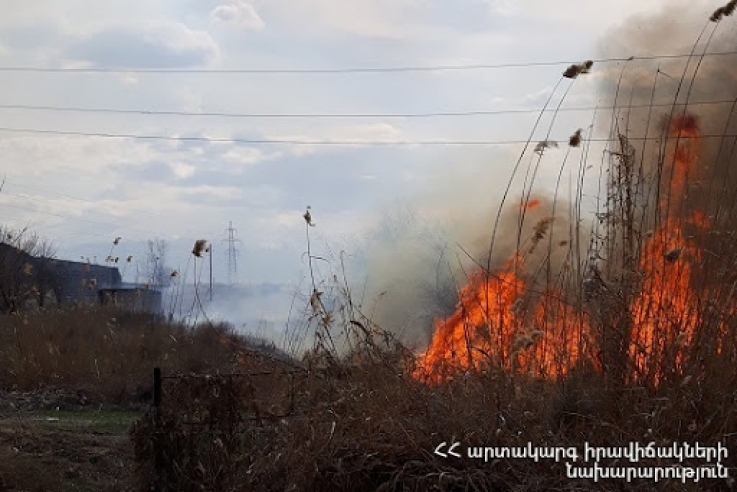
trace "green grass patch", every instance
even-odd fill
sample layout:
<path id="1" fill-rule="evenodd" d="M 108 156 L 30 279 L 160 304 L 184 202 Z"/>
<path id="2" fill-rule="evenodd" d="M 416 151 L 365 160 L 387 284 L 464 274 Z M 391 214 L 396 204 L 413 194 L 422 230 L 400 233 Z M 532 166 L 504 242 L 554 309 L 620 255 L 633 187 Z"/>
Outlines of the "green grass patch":
<path id="1" fill-rule="evenodd" d="M 38 421 L 45 426 L 59 428 L 63 430 L 115 435 L 124 435 L 134 420 L 140 417 L 141 413 L 136 411 L 120 410 L 96 410 L 72 411 L 40 410 L 23 415 L 24 418 Z"/>

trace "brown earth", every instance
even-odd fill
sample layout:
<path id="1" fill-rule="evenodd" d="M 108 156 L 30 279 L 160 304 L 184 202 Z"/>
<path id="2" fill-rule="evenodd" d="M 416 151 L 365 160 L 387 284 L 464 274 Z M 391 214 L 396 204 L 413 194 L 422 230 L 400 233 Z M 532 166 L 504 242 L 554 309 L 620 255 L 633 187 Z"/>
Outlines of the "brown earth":
<path id="1" fill-rule="evenodd" d="M 133 454 L 127 432 L 131 422 L 139 415 L 132 411 L 79 409 L 67 411 L 55 410 L 3 412 L 0 416 L 0 491 L 28 492 L 125 491 L 135 490 Z"/>

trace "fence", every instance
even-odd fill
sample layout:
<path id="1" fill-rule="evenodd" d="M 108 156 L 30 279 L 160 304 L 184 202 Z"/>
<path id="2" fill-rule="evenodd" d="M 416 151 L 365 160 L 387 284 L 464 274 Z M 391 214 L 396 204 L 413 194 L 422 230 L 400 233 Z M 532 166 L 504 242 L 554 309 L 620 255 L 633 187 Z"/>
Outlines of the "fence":
<path id="1" fill-rule="evenodd" d="M 303 408 L 301 401 L 307 393 L 305 384 L 309 375 L 307 371 L 295 368 L 224 374 L 186 374 L 164 375 L 158 366 L 153 373 L 153 405 L 150 413 L 134 428 L 133 437 L 138 461 L 151 471 L 143 478 L 155 492 L 175 490 L 193 490 L 205 483 L 210 490 L 219 490 L 228 467 L 234 465 L 234 457 L 243 455 L 255 434 L 269 431 L 267 423 L 273 423 L 300 416 Z M 147 460 L 150 467 L 145 466 Z"/>

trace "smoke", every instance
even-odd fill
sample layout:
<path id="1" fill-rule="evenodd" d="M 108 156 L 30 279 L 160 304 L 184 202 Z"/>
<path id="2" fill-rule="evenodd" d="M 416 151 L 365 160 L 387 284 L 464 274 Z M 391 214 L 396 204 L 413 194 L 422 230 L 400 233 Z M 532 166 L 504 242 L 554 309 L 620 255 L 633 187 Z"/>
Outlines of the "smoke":
<path id="1" fill-rule="evenodd" d="M 225 322 L 231 325 L 237 333 L 273 343 L 278 347 L 287 350 L 291 348 L 285 345 L 285 328 L 290 322 L 290 308 L 297 285 L 261 283 L 260 284 L 238 285 L 214 284 L 211 294 L 208 285 L 200 284 L 196 287 L 191 284 L 183 285 L 175 285 L 165 288 L 163 294 L 163 314 L 175 320 L 193 324 L 200 322 Z M 309 346 L 310 341 L 306 340 L 303 345 Z"/>
<path id="2" fill-rule="evenodd" d="M 353 291 L 366 292 L 361 298 L 364 311 L 383 328 L 393 331 L 402 341 L 415 348 L 422 348 L 430 341 L 435 319 L 447 317 L 456 309 L 459 289 L 465 285 L 472 273 L 489 265 L 492 270 L 504 269 L 518 248 L 524 258 L 520 273 L 533 280 L 544 281 L 546 274 L 558 275 L 573 244 L 572 237 L 576 233 L 570 220 L 571 208 L 566 200 L 538 193 L 531 195 L 529 202 L 524 200 L 521 193 L 524 176 L 519 177 L 502 209 L 493 250 L 489 258 L 490 239 L 502 195 L 499 178 L 485 180 L 484 171 L 480 171 L 461 178 L 447 176 L 439 180 L 443 186 L 432 187 L 410 201 L 388 207 L 379 226 L 369 235 L 363 253 L 358 255 L 364 261 L 361 270 L 368 273 L 367 285 Z M 562 157 L 560 153 L 549 159 L 554 162 Z M 539 156 L 533 153 L 530 160 L 534 164 Z M 514 156 L 507 156 L 514 164 Z"/>
<path id="3" fill-rule="evenodd" d="M 737 16 L 724 17 L 719 24 L 708 20 L 720 3 L 675 1 L 653 16 L 629 18 L 601 40 L 601 53 L 603 57 L 653 56 L 695 53 L 692 57 L 651 60 L 634 60 L 615 65 L 610 63 L 599 70 L 600 89 L 604 96 L 619 107 L 613 120 L 618 132 L 628 135 L 632 146 L 646 173 L 653 174 L 657 168 L 666 124 L 669 119 L 687 114 L 696 117 L 702 136 L 699 147 L 699 174 L 689 177 L 691 193 L 684 197 L 690 205 L 714 212 L 720 198 L 734 190 L 736 173 L 730 170 L 735 163 L 735 138 L 727 136 L 737 134 L 737 118 L 734 101 L 737 96 L 737 66 L 734 55 L 701 56 L 705 53 L 726 53 L 737 51 L 737 38 L 734 33 Z M 662 162 L 669 165 L 667 156 Z"/>
<path id="4" fill-rule="evenodd" d="M 447 317 L 455 310 L 458 289 L 467 283 L 468 275 L 490 263 L 492 269 L 502 269 L 517 250 L 524 257 L 521 274 L 534 283 L 544 284 L 565 269 L 577 267 L 573 259 L 585 258 L 591 224 L 586 217 L 572 219 L 574 185 L 556 190 L 552 173 L 539 178 L 530 197 L 540 203 L 528 209 L 522 198 L 529 171 L 540 156 L 532 151 L 533 141 L 503 206 L 493 251 L 489 259 L 490 238 L 503 190 L 519 155 L 509 154 L 487 156 L 482 164 L 476 155 L 464 163 L 455 158 L 450 173 L 440 176 L 419 196 L 386 211 L 384 222 L 368 237 L 362 260 L 369 279 L 362 291 L 363 307 L 380 326 L 395 332 L 414 348 L 425 346 L 433 332 L 433 319 Z M 588 76 L 597 79 L 600 99 L 614 103 L 618 108 L 595 124 L 594 136 L 625 134 L 644 173 L 652 176 L 657 170 L 664 130 L 669 117 L 682 115 L 684 110 L 697 117 L 703 136 L 700 152 L 703 167 L 709 170 L 711 178 L 690 185 L 702 187 L 704 193 L 693 193 L 693 203 L 720 189 L 733 193 L 737 171 L 728 174 L 735 160 L 735 138 L 710 136 L 737 133 L 737 116 L 732 117 L 733 101 L 737 95 L 737 66 L 732 55 L 701 57 L 702 52 L 735 52 L 734 17 L 725 17 L 719 26 L 707 20 L 718 5 L 710 6 L 677 0 L 655 16 L 628 18 L 604 37 L 600 54 L 604 59 L 690 53 L 696 44 L 695 57 L 646 60 L 598 64 Z M 548 169 L 559 169 L 567 149 L 548 150 L 542 158 Z M 707 28 L 696 45 L 699 34 L 708 22 Z"/>

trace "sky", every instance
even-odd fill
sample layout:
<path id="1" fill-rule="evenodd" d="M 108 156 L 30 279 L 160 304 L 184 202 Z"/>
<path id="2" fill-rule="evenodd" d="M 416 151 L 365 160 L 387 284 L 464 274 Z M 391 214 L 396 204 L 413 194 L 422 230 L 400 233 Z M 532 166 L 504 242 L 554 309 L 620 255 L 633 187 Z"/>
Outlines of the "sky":
<path id="1" fill-rule="evenodd" d="M 540 108 L 559 79 L 565 64 L 487 69 L 317 73 L 308 70 L 486 65 L 569 61 L 638 55 L 617 45 L 602 45 L 626 22 L 634 29 L 646 27 L 647 17 L 673 3 L 665 0 L 620 0 L 616 2 L 519 0 L 468 0 L 461 2 L 422 0 L 185 0 L 152 2 L 136 0 L 98 2 L 37 0 L 6 5 L 0 21 L 0 177 L 6 181 L 0 196 L 0 223 L 14 228 L 28 226 L 56 244 L 59 258 L 104 260 L 117 236 L 116 256 L 142 258 L 146 239 L 161 238 L 169 243 L 168 263 L 174 268 L 185 269 L 194 240 L 202 237 L 213 244 L 214 277 L 220 282 L 227 280 L 226 230 L 232 220 L 239 248 L 237 281 L 243 284 L 298 284 L 306 276 L 304 210 L 309 204 L 316 227 L 310 230 L 316 249 L 358 250 L 396 204 L 412 203 L 425 217 L 442 216 L 450 204 L 475 196 L 480 204 L 499 194 L 519 152 L 519 145 L 406 145 L 411 141 L 526 141 L 537 113 L 393 118 L 385 115 Z M 595 72 L 572 87 L 565 104 L 592 107 L 603 102 Z M 551 137 L 561 139 L 590 124 L 591 110 L 562 115 Z M 38 131 L 283 142 L 287 143 L 208 142 L 203 140 L 143 139 L 51 134 Z M 114 72 L 56 71 L 11 71 L 7 67 L 121 69 Z M 128 110 L 122 113 L 41 110 L 28 107 Z M 721 2 L 702 1 L 694 8 L 708 16 Z M 267 114 L 273 117 L 204 116 L 200 113 Z M 226 73 L 238 69 L 287 70 L 280 73 Z M 554 171 L 542 170 L 541 186 L 552 186 Z M 349 114 L 377 117 L 292 117 L 296 115 Z M 683 54 L 691 38 L 671 50 Z M 127 280 L 135 280 L 135 267 L 126 268 Z M 140 114 L 135 111 L 175 112 L 180 114 Z"/>

